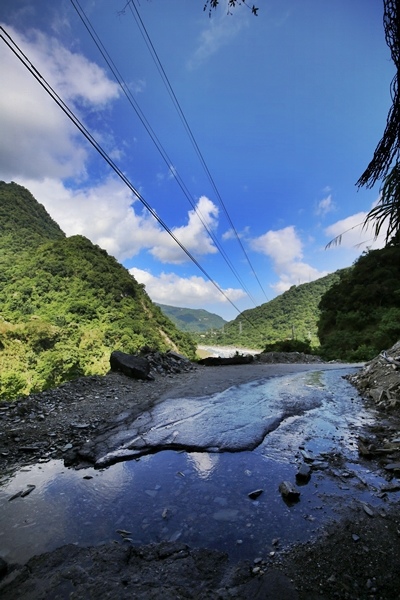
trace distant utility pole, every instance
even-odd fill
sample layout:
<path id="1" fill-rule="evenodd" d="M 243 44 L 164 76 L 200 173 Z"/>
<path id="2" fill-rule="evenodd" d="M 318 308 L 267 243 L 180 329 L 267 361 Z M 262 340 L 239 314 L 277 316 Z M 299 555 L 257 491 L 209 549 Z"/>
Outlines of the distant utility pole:
<path id="1" fill-rule="evenodd" d="M 239 335 L 243 334 L 242 333 L 242 321 L 239 321 Z"/>
<path id="2" fill-rule="evenodd" d="M 295 338 L 295 327 L 296 326 L 292 325 L 292 340 L 296 339 Z"/>

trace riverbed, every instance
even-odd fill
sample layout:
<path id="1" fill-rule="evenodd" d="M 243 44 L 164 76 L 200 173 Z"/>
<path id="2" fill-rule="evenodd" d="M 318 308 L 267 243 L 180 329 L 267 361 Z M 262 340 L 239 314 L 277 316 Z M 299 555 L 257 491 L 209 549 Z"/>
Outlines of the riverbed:
<path id="1" fill-rule="evenodd" d="M 190 451 L 168 449 L 168 444 L 147 444 L 147 451 L 138 458 L 117 463 L 106 469 L 69 470 L 58 460 L 25 467 L 2 482 L 0 490 L 0 555 L 10 562 L 23 563 L 32 556 L 68 543 L 80 545 L 96 545 L 113 540 L 127 544 L 145 544 L 164 540 L 185 542 L 192 547 L 204 547 L 225 551 L 235 561 L 269 555 L 296 542 L 307 541 L 326 525 L 339 517 L 345 505 L 357 503 L 371 511 L 385 510 L 379 491 L 385 480 L 358 457 L 357 436 L 374 418 L 374 413 L 365 407 L 363 401 L 343 377 L 352 369 L 316 370 L 272 379 L 263 379 L 236 386 L 208 397 L 164 400 L 153 413 L 149 431 L 159 431 L 161 426 L 167 427 L 173 441 L 180 435 Z M 278 488 L 282 481 L 292 482 L 300 492 L 299 502 L 286 502 Z M 218 408 L 217 412 L 209 413 L 193 427 L 193 406 Z M 296 482 L 296 474 L 302 464 L 310 466 L 311 474 L 309 481 Z M 224 441 L 235 438 L 239 429 L 241 441 L 245 431 L 245 444 L 227 447 Z M 189 406 L 188 414 L 176 413 L 177 406 Z M 135 421 L 131 433 L 137 434 Z M 253 491 L 260 493 L 252 500 Z M 234 415 L 235 404 L 239 417 Z"/>

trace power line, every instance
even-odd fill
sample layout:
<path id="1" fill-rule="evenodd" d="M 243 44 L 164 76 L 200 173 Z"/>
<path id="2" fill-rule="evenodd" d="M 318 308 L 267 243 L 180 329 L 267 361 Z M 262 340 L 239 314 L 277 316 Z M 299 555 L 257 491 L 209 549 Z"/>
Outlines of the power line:
<path id="1" fill-rule="evenodd" d="M 245 257 L 267 301 L 269 300 L 246 251 L 243 245 L 239 235 L 220 194 L 214 179 L 209 169 L 193 133 L 171 84 L 152 41 L 145 25 L 135 4 L 134 0 L 128 0 L 123 10 L 128 6 L 135 21 L 139 29 L 159 72 L 186 131 L 204 170 L 209 180 L 236 238 Z"/>
<path id="2" fill-rule="evenodd" d="M 166 151 L 128 87 L 124 79 L 105 47 L 86 14 L 79 3 L 79 0 L 70 0 L 82 22 L 99 51 L 131 106 L 135 111 L 145 129 L 161 155 L 169 170 L 173 164 Z M 228 266 L 254 305 L 258 306 L 256 301 L 238 273 L 232 262 L 214 234 L 207 225 L 200 211 L 194 203 L 188 189 L 177 170 L 174 170 L 174 177 L 192 207 L 199 218 L 203 226 L 214 243 Z"/>
<path id="3" fill-rule="evenodd" d="M 156 220 L 178 245 L 188 257 L 214 286 L 225 298 L 240 315 L 241 311 L 214 280 L 185 246 L 180 241 L 166 224 L 114 162 L 107 153 L 82 123 L 74 113 L 50 85 L 13 39 L 4 28 L 0 25 L 0 37 L 25 67 L 33 76 L 52 99 L 61 109 L 64 113 L 78 129 L 118 176 Z M 249 323 L 253 325 L 249 319 Z"/>

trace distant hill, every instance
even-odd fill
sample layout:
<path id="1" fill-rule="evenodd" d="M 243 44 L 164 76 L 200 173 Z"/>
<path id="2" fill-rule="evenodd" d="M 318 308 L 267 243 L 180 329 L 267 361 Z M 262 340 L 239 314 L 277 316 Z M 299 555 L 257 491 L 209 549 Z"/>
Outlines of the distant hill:
<path id="1" fill-rule="evenodd" d="M 292 287 L 287 291 L 270 301 L 255 308 L 244 311 L 234 320 L 224 325 L 224 331 L 215 333 L 211 336 L 207 336 L 207 342 L 217 345 L 233 345 L 258 349 L 262 349 L 268 344 L 288 339 L 293 339 L 310 342 L 311 346 L 317 347 L 319 343 L 317 332 L 320 313 L 318 306 L 322 297 L 329 288 L 340 279 L 341 270 L 314 281 Z"/>
<path id="2" fill-rule="evenodd" d="M 0 181 L 0 398 L 40 391 L 81 375 L 104 374 L 109 370 L 109 355 L 114 350 L 136 352 L 145 345 L 161 350 L 174 349 L 192 358 L 195 356 L 195 347 L 191 338 L 176 327 L 149 298 L 142 285 L 114 258 L 82 236 L 67 237 L 28 190 L 14 183 L 8 184 Z"/>
<path id="3" fill-rule="evenodd" d="M 195 333 L 202 333 L 209 330 L 216 330 L 220 329 L 225 325 L 226 321 L 220 316 L 202 309 L 195 309 L 174 307 L 169 305 L 157 304 L 162 311 L 181 331 Z"/>

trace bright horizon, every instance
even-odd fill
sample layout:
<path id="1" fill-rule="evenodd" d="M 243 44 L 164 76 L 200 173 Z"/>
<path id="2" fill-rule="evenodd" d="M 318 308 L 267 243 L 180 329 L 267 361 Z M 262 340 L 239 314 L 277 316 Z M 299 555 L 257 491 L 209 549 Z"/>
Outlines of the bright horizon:
<path id="1" fill-rule="evenodd" d="M 136 1 L 102 0 L 3 0 L 0 9 L 0 23 L 34 66 L 82 122 L 154 212 L 195 259 L 196 266 L 83 137 L 2 40 L 0 46 L 2 94 L 0 100 L 0 179 L 27 187 L 68 236 L 81 233 L 119 259 L 145 287 L 152 301 L 173 306 L 207 309 L 229 321 L 238 315 L 227 296 L 240 312 L 266 302 L 294 285 L 309 282 L 353 263 L 364 250 L 383 246 L 383 239 L 373 242 L 373 235 L 359 226 L 379 196 L 379 187 L 357 190 L 355 183 L 366 168 L 383 133 L 390 104 L 390 83 L 395 71 L 383 34 L 383 3 L 359 0 L 322 3 L 317 0 L 263 0 L 256 18 L 244 5 L 228 16 L 224 2 L 210 19 L 203 9 L 203 0 Z M 87 30 L 96 34 L 123 82 L 125 94 Z M 340 246 L 325 250 L 328 241 L 349 229 Z M 159 64 L 154 61 L 148 46 L 156 51 Z M 206 274 L 224 291 L 222 295 Z M 159 72 L 168 78 L 168 89 Z M 145 116 L 146 128 L 137 113 Z M 179 100 L 179 114 L 173 99 Z"/>

